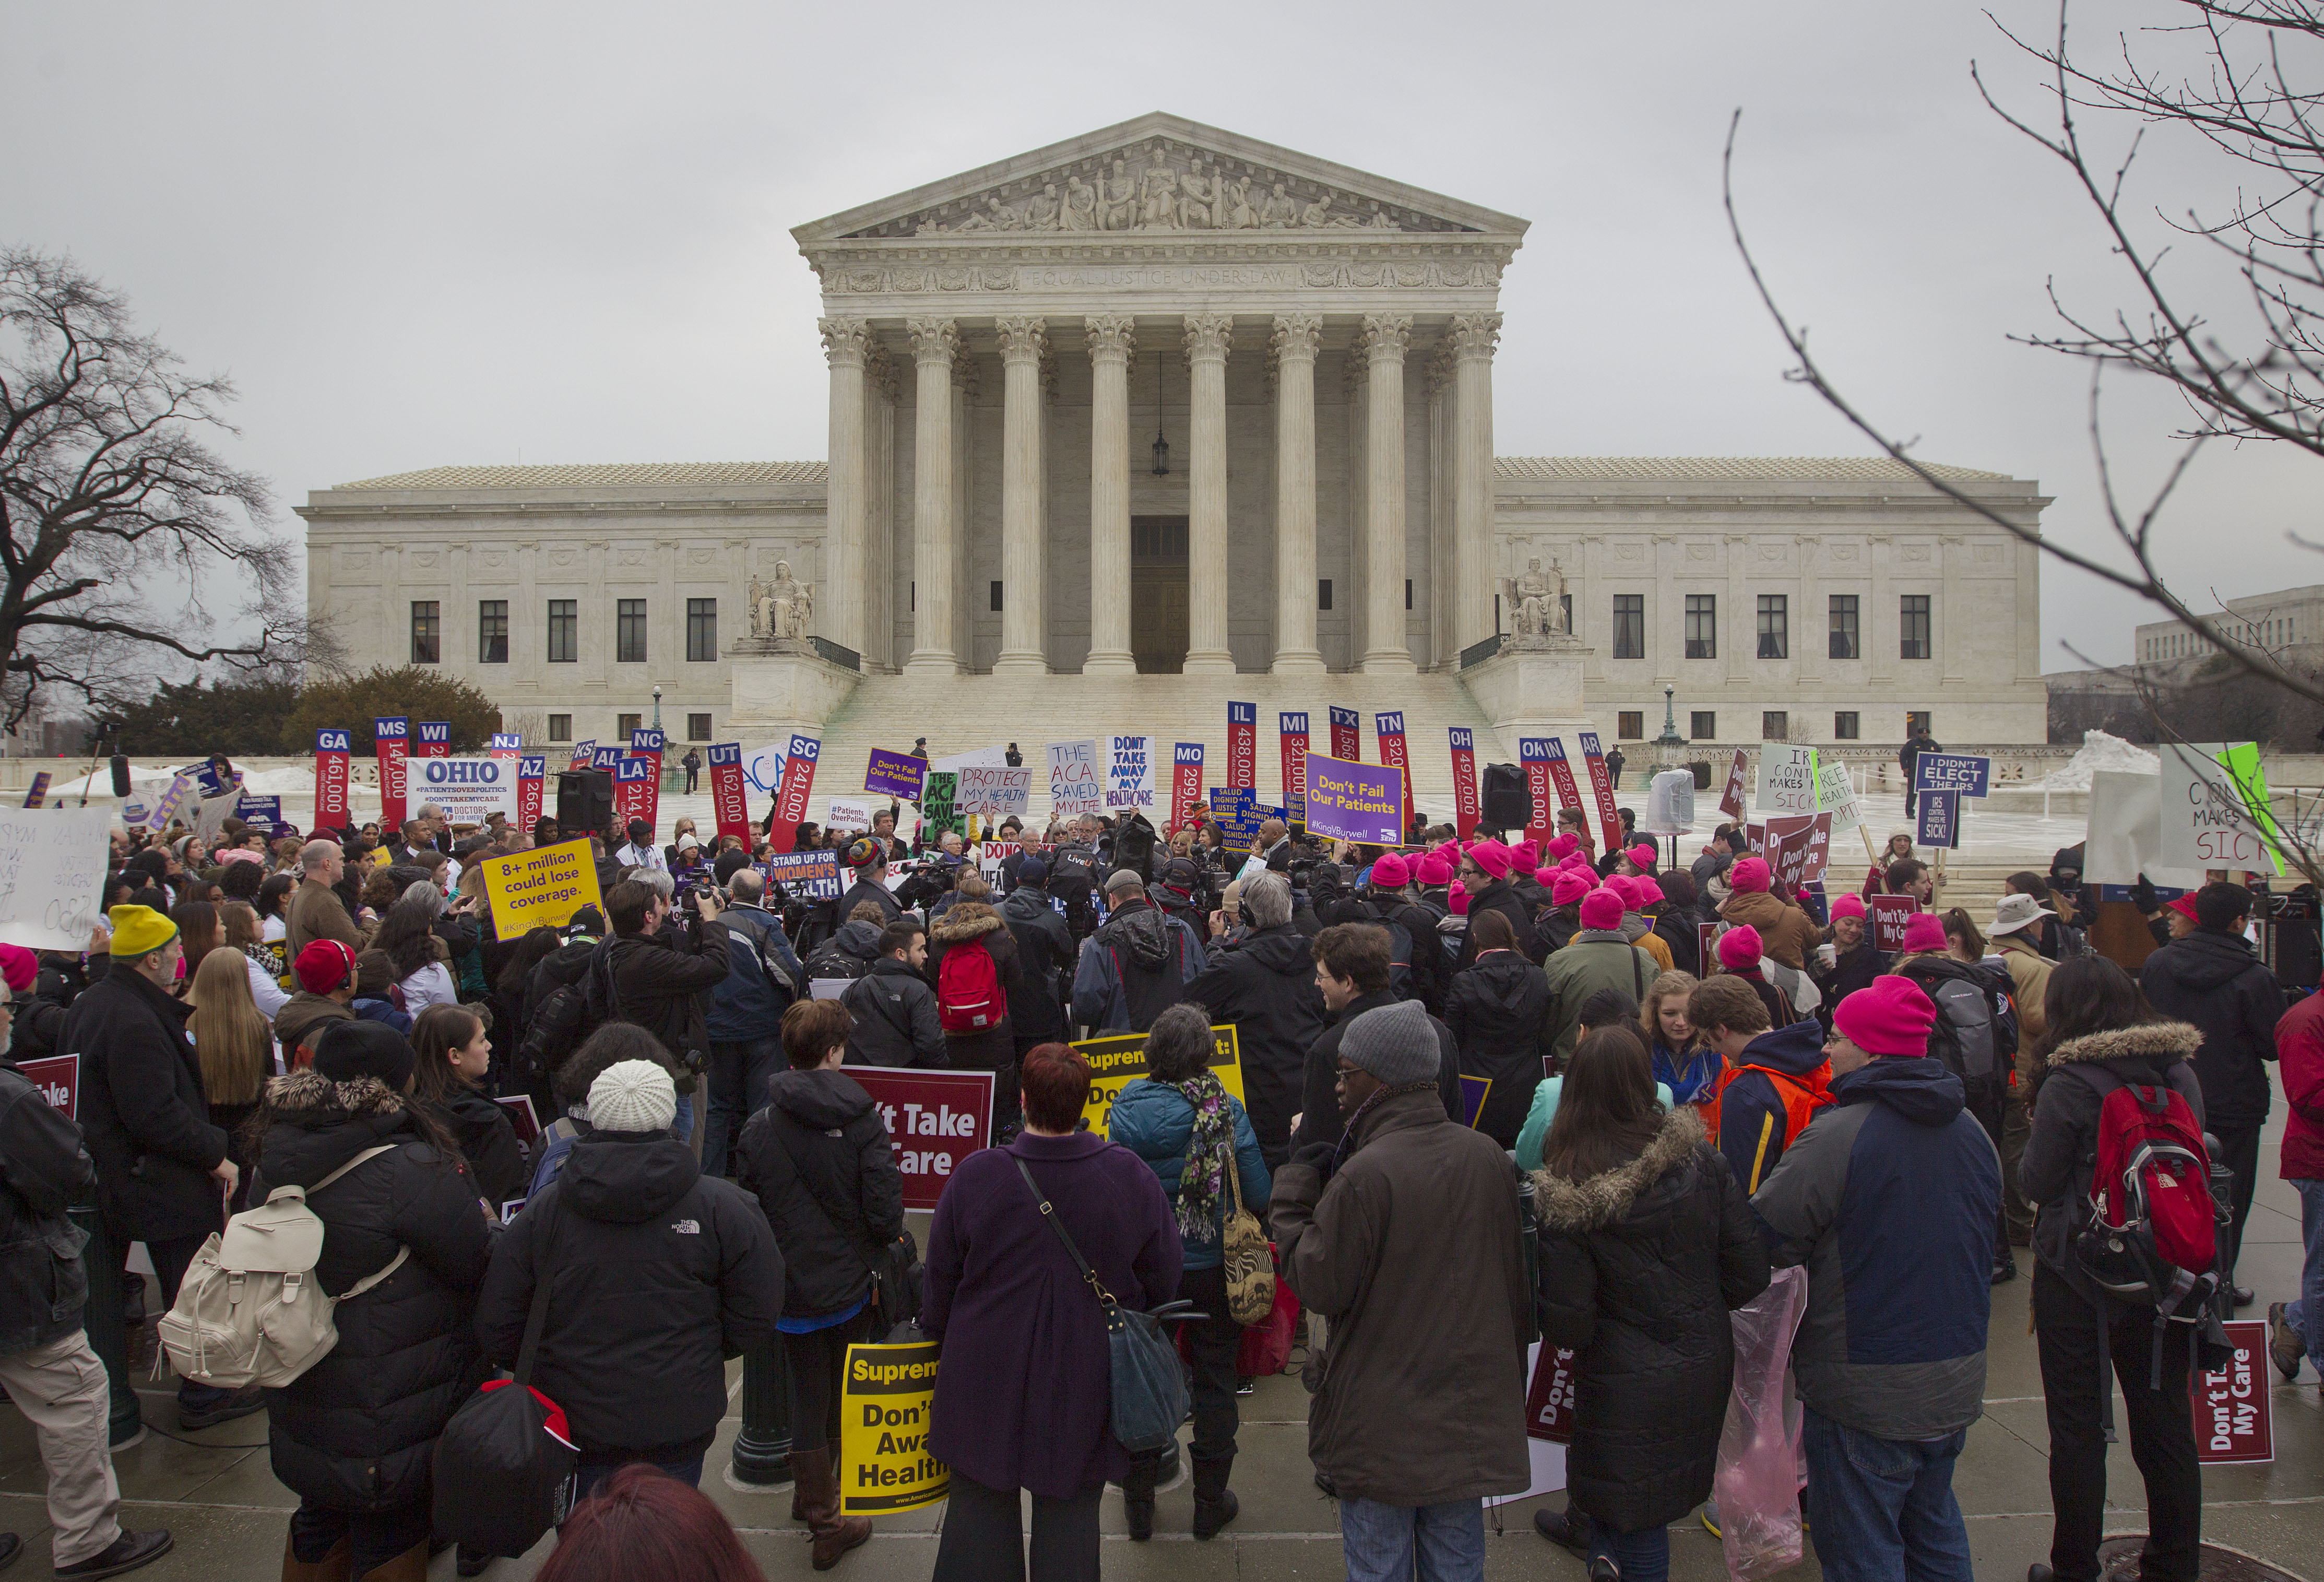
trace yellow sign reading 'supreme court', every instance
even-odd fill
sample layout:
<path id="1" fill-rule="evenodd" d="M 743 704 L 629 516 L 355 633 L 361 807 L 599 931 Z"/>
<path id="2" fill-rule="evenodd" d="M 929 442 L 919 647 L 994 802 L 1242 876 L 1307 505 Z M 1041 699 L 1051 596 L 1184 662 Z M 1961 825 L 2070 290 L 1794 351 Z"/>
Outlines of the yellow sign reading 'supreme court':
<path id="1" fill-rule="evenodd" d="M 935 1342 L 897 1345 L 852 1345 L 847 1351 L 842 1393 L 839 1479 L 844 1515 L 890 1514 L 944 1501 L 949 1491 L 949 1469 L 927 1450 L 927 1437 L 941 1347 Z"/>

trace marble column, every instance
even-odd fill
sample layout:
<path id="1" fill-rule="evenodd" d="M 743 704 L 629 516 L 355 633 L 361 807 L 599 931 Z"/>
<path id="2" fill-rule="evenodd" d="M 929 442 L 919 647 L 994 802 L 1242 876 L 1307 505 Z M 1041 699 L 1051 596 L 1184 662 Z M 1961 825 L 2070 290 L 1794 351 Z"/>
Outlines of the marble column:
<path id="1" fill-rule="evenodd" d="M 960 346 L 955 324 L 949 319 L 912 319 L 908 321 L 917 370 L 914 471 L 914 643 L 906 667 L 908 673 L 958 673 L 958 660 L 952 645 L 954 548 L 958 527 L 954 513 L 953 417 L 953 366 Z"/>
<path id="2" fill-rule="evenodd" d="M 1185 320 L 1185 343 L 1190 366 L 1190 525 L 1189 647 L 1184 664 L 1185 673 L 1232 673 L 1236 668 L 1229 640 L 1229 541 L 1225 374 L 1233 319 L 1229 315 L 1193 315 Z"/>
<path id="3" fill-rule="evenodd" d="M 1042 549 L 1041 427 L 1041 365 L 1046 347 L 1045 322 L 1040 317 L 1003 318 L 996 321 L 1004 368 L 1001 496 L 1001 564 L 1003 597 L 1001 645 L 992 668 L 994 673 L 1047 673 L 1043 638 L 1045 596 Z"/>
<path id="4" fill-rule="evenodd" d="M 865 646 L 864 577 L 867 551 L 867 484 L 865 440 L 865 372 L 871 336 L 865 319 L 825 318 L 818 321 L 830 368 L 827 502 L 824 577 L 830 609 L 820 624 L 834 642 L 861 653 Z"/>
<path id="5" fill-rule="evenodd" d="M 1407 639 L 1405 605 L 1406 520 L 1405 408 L 1403 395 L 1404 356 L 1410 342 L 1409 315 L 1370 315 L 1365 319 L 1363 350 L 1370 390 L 1368 430 L 1364 648 L 1360 667 L 1366 673 L 1411 673 L 1416 670 Z"/>
<path id="6" fill-rule="evenodd" d="M 1494 624 L 1488 560 L 1492 533 L 1495 475 L 1491 372 L 1494 351 L 1502 321 L 1500 314 L 1456 314 L 1451 332 L 1455 360 L 1454 466 L 1452 562 L 1454 625 L 1447 645 L 1456 665 L 1460 651 L 1492 634 Z"/>
<path id="7" fill-rule="evenodd" d="M 1279 674 L 1322 674 L 1326 668 L 1317 643 L 1316 489 L 1314 372 L 1322 320 L 1318 313 L 1277 314 L 1270 343 L 1277 360 L 1277 615 L 1271 671 Z"/>
<path id="8" fill-rule="evenodd" d="M 1130 643 L 1130 461 L 1128 373 L 1135 345 L 1133 320 L 1126 315 L 1102 315 L 1085 319 L 1089 352 L 1093 365 L 1091 493 L 1091 639 L 1083 673 L 1135 673 L 1136 664 Z"/>

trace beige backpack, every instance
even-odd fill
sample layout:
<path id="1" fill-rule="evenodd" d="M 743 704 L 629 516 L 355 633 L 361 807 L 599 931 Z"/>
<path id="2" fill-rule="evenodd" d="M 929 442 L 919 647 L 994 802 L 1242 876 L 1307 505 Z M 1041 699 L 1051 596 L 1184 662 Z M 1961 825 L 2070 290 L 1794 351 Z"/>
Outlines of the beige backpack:
<path id="1" fill-rule="evenodd" d="M 400 1146 L 387 1143 L 365 1150 L 308 1189 L 293 1185 L 274 1189 L 264 1204 L 231 1217 L 224 1233 L 209 1236 L 184 1276 L 176 1302 L 158 1324 L 161 1343 L 179 1377 L 219 1387 L 285 1387 L 329 1354 L 338 1341 L 333 1315 L 337 1303 L 359 1296 L 390 1277 L 410 1255 L 405 1245 L 385 1267 L 356 1283 L 337 1300 L 326 1294 L 312 1274 L 324 1244 L 326 1224 L 305 1204 L 309 1191 L 319 1192 L 366 1161 Z"/>

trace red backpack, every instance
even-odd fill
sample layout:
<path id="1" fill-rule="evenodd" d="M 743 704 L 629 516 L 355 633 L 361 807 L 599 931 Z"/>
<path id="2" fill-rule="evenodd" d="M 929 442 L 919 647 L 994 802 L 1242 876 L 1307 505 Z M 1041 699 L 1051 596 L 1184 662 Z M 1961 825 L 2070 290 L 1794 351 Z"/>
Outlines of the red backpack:
<path id="1" fill-rule="evenodd" d="M 1007 1014 L 996 966 L 983 939 L 979 938 L 950 948 L 944 957 L 938 974 L 937 995 L 941 1026 L 946 1033 L 976 1033 L 997 1026 Z"/>
<path id="2" fill-rule="evenodd" d="M 2211 1192 L 2209 1162 L 2202 1134 L 2184 1097 L 2167 1085 L 2125 1084 L 2119 1078 L 2080 1063 L 2072 1067 L 2102 1089 L 2093 1172 L 2074 1251 L 2081 1271 L 2110 1298 L 2131 1305 L 2153 1307 L 2165 1316 L 2187 1309 L 2189 1297 L 2207 1293 L 2217 1252 L 2218 1205 Z"/>

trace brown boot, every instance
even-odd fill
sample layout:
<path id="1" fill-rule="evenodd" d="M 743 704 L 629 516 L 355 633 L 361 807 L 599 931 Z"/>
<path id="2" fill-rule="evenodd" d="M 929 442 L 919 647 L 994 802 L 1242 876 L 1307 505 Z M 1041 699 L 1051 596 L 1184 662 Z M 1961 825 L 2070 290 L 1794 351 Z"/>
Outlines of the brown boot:
<path id="1" fill-rule="evenodd" d="M 429 1559 L 429 1542 L 425 1539 L 402 1553 L 365 1573 L 359 1582 L 426 1582 Z"/>
<path id="2" fill-rule="evenodd" d="M 816 1571 L 831 1569 L 847 1551 L 867 1541 L 872 1528 L 868 1518 L 841 1516 L 840 1495 L 832 1448 L 826 1447 L 809 1452 L 793 1451 L 792 1463 L 804 1515 L 813 1535 L 812 1565 Z"/>
<path id="3" fill-rule="evenodd" d="M 352 1559 L 351 1540 L 343 1536 L 320 1561 L 310 1563 L 298 1560 L 290 1538 L 287 1533 L 281 1577 L 283 1582 L 349 1582 Z"/>

